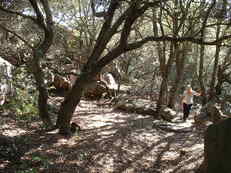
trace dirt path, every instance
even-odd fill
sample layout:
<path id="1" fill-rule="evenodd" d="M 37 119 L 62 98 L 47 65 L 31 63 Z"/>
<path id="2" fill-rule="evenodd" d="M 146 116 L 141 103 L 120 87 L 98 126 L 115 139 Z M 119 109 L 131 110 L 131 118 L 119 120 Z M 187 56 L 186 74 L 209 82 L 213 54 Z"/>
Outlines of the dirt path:
<path id="1" fill-rule="evenodd" d="M 22 159 L 25 166 L 23 168 L 19 166 L 11 165 L 6 161 L 0 165 L 0 172 L 9 172 L 13 170 L 17 173 L 23 173 L 18 170 L 28 170 L 33 168 L 40 173 L 117 173 L 191 173 L 201 163 L 203 155 L 203 135 L 194 127 L 191 119 L 184 123 L 179 121 L 175 123 L 168 123 L 154 120 L 149 116 L 143 116 L 133 113 L 128 113 L 113 111 L 107 107 L 98 107 L 95 102 L 82 101 L 72 120 L 77 123 L 82 127 L 82 131 L 76 136 L 70 139 L 66 139 L 54 133 L 36 133 L 33 130 L 29 132 L 19 127 L 12 129 L 1 129 L 5 135 L 17 135 L 19 139 L 25 141 L 22 147 L 24 151 L 24 155 Z M 10 130 L 17 130 L 16 134 Z"/>

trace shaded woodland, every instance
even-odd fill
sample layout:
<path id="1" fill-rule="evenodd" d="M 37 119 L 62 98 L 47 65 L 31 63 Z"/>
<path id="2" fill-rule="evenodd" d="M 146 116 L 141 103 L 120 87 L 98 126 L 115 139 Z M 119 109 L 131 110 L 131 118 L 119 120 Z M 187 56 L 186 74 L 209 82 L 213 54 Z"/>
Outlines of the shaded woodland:
<path id="1" fill-rule="evenodd" d="M 186 172 L 209 173 L 227 173 L 231 170 L 229 162 L 231 155 L 230 147 L 231 87 L 231 57 L 231 2 L 227 0 L 90 0 L 74 0 L 70 1 L 54 0 L 1 0 L 0 5 L 0 85 L 0 114 L 2 118 L 0 122 L 0 172 L 30 173 L 45 172 L 126 172 L 181 173 Z M 181 100 L 185 87 L 189 84 L 202 95 L 194 98 L 194 104 L 188 122 L 182 122 L 182 109 Z"/>

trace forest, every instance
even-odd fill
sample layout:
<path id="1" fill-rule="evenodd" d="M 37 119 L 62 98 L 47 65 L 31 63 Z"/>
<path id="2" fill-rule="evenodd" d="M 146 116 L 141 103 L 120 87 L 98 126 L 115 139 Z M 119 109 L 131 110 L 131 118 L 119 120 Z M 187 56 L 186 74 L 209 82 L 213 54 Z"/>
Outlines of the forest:
<path id="1" fill-rule="evenodd" d="M 0 173 L 231 173 L 231 168 L 231 118 L 231 0 L 225 0 L 0 0 L 0 162 Z"/>

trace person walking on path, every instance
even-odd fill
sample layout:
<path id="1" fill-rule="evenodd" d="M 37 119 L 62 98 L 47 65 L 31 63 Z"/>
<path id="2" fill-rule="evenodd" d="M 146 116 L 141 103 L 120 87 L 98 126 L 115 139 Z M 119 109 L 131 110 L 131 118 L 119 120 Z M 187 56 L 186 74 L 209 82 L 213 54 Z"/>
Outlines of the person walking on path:
<path id="1" fill-rule="evenodd" d="M 188 118 L 191 108 L 193 104 L 193 99 L 194 95 L 196 96 L 200 96 L 201 94 L 191 89 L 193 88 L 189 85 L 187 85 L 185 90 L 183 94 L 182 100 L 183 112 L 183 121 L 186 121 L 187 117 Z"/>

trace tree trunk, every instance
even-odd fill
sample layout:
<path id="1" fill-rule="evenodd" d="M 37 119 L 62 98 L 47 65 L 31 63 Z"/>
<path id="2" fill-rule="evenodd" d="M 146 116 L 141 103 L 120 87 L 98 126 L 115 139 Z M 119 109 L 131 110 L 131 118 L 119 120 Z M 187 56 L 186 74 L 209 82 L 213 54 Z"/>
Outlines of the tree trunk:
<path id="1" fill-rule="evenodd" d="M 165 104 L 166 104 L 165 98 L 166 100 L 167 96 L 167 92 L 168 84 L 167 84 L 168 82 L 166 78 L 162 78 L 162 80 L 160 88 L 159 96 L 157 104 L 157 114 L 159 114 L 159 110 L 160 112 L 162 106 Z"/>
<path id="2" fill-rule="evenodd" d="M 198 64 L 199 60 L 198 62 L 199 56 L 199 45 L 191 45 L 193 46 L 192 53 L 193 51 L 192 57 L 194 62 L 193 63 L 193 69 L 196 69 L 191 73 L 193 73 L 192 78 L 192 80 L 191 85 L 193 86 L 198 85 Z"/>
<path id="3" fill-rule="evenodd" d="M 219 173 L 217 172 L 224 173 L 229 173 L 231 169 L 231 163 L 230 165 L 231 155 L 231 149 L 230 145 L 231 141 L 231 132 L 230 134 L 231 128 L 231 120 L 230 118 L 225 120 L 218 124 L 209 126 L 205 134 L 204 151 L 204 161 L 202 166 L 204 170 L 200 172 L 207 173 Z"/>
<path id="4" fill-rule="evenodd" d="M 167 99 L 168 89 L 168 76 L 172 66 L 174 58 L 173 51 L 174 53 L 173 47 L 173 43 L 171 43 L 170 48 L 170 53 L 169 58 L 166 65 L 163 64 L 162 70 L 161 68 L 162 79 L 159 95 L 158 101 L 157 104 L 157 114 L 158 114 L 162 106 L 162 105 L 166 105 L 168 103 Z"/>
<path id="5" fill-rule="evenodd" d="M 169 100 L 168 107 L 173 108 L 175 104 L 176 100 L 176 98 L 181 82 L 183 77 L 184 67 L 184 62 L 186 54 L 187 48 L 187 46 L 183 46 L 182 54 L 179 53 L 179 51 L 180 51 L 178 47 L 176 47 L 175 52 L 176 58 L 175 56 L 176 64 L 176 77 L 173 85 L 171 89 L 170 94 Z"/>
<path id="6" fill-rule="evenodd" d="M 160 109 L 163 104 L 165 99 L 163 98 L 167 98 L 167 94 L 166 96 L 167 90 L 167 82 L 168 82 L 165 76 L 166 72 L 166 53 L 165 55 L 166 48 L 166 44 L 164 41 L 162 45 L 160 42 L 157 42 L 157 47 L 156 47 L 158 55 L 158 57 L 160 65 L 160 71 L 162 78 L 162 80 L 160 86 L 159 96 L 157 104 L 157 114 L 158 114 Z M 157 13 L 156 15 L 157 12 L 154 8 L 153 11 L 153 34 L 156 36 L 158 36 L 158 34 Z"/>
<path id="7" fill-rule="evenodd" d="M 199 68 L 199 80 L 198 78 L 200 86 L 202 95 L 201 94 L 202 98 L 202 105 L 205 105 L 207 101 L 206 95 L 206 91 L 203 79 L 204 63 L 204 45 L 201 45 L 200 49 L 200 53 Z"/>
<path id="8" fill-rule="evenodd" d="M 201 45 L 200 52 L 199 75 L 199 83 L 201 88 L 202 104 L 205 105 L 207 101 L 206 92 L 206 90 L 203 79 L 204 63 L 204 52 L 205 46 L 203 45 Z M 206 27 L 209 16 L 213 8 L 216 4 L 216 1 L 213 1 L 210 5 L 208 9 L 205 14 L 204 19 L 202 23 L 202 26 L 200 36 L 203 41 L 205 36 L 206 31 Z"/>
<path id="9" fill-rule="evenodd" d="M 41 119 L 46 127 L 52 127 L 53 125 L 48 112 L 48 93 L 44 80 L 44 75 L 42 70 L 40 66 L 40 62 L 39 61 L 42 56 L 43 58 L 43 55 L 39 53 L 43 51 L 38 50 L 34 50 L 34 56 L 30 63 L 28 68 L 30 69 L 35 78 L 36 84 L 36 86 L 39 92 L 38 105 L 39 111 L 39 115 Z"/>
<path id="10" fill-rule="evenodd" d="M 218 65 L 217 66 L 217 72 L 216 76 L 217 78 L 217 82 L 215 88 L 217 96 L 218 95 L 220 95 L 222 91 L 222 86 L 225 81 L 227 76 L 226 73 L 229 68 L 231 63 L 230 60 L 231 48 L 229 48 L 226 53 L 225 58 L 224 56 L 222 64 Z"/>
<path id="11" fill-rule="evenodd" d="M 48 113 L 48 93 L 46 85 L 44 81 L 44 76 L 43 71 L 41 67 L 40 60 L 45 57 L 46 54 L 48 50 L 52 44 L 54 35 L 53 30 L 53 24 L 52 15 L 49 4 L 48 0 L 44 0 L 40 2 L 40 3 L 36 1 L 30 1 L 30 3 L 34 10 L 36 16 L 33 21 L 35 22 L 40 29 L 42 29 L 43 33 L 44 33 L 43 37 L 40 43 L 33 47 L 31 47 L 33 52 L 33 57 L 28 64 L 28 67 L 30 71 L 31 71 L 35 78 L 36 84 L 36 86 L 39 92 L 38 105 L 39 111 L 39 115 L 41 119 L 46 127 L 51 127 L 53 126 L 52 122 Z"/>
<path id="12" fill-rule="evenodd" d="M 215 57 L 213 71 L 211 78 L 210 87 L 209 99 L 213 99 L 212 98 L 216 93 L 215 89 L 216 75 L 218 67 L 218 63 L 220 51 L 220 47 L 221 47 L 220 45 L 216 45 L 216 48 Z M 220 30 L 220 25 L 218 25 L 217 28 L 216 36 L 217 40 L 219 38 Z"/>
<path id="13" fill-rule="evenodd" d="M 178 66 L 181 60 L 179 51 L 179 44 L 177 42 L 173 42 L 171 43 L 170 54 L 170 61 L 171 61 L 168 68 L 171 67 L 174 61 L 176 62 L 177 74 L 175 78 L 175 80 L 180 80 L 180 79 L 182 75 L 181 73 L 179 74 L 178 75 L 179 70 Z M 178 86 L 180 82 L 181 81 L 175 81 L 171 89 L 170 93 L 170 97 L 168 99 L 167 103 L 170 108 L 173 108 L 175 101 L 176 94 Z M 179 28 L 179 24 L 177 14 L 177 10 L 174 10 L 173 13 L 173 36 L 176 38 L 178 34 Z M 174 0 L 174 5 L 175 9 L 177 9 L 179 4 L 178 0 Z M 169 73 L 171 69 L 167 69 L 169 70 L 168 73 Z M 181 66 L 180 68 L 182 68 Z"/>
<path id="14" fill-rule="evenodd" d="M 94 75 L 88 75 L 84 73 L 82 73 L 76 81 L 73 86 L 72 89 L 67 95 L 62 103 L 59 111 L 58 116 L 56 123 L 56 127 L 59 128 L 59 133 L 65 135 L 70 135 L 71 133 L 70 128 L 70 124 L 72 116 L 76 108 L 80 101 L 84 91 L 91 82 L 92 80 L 93 82 Z"/>

